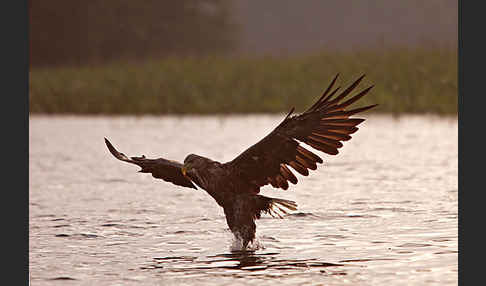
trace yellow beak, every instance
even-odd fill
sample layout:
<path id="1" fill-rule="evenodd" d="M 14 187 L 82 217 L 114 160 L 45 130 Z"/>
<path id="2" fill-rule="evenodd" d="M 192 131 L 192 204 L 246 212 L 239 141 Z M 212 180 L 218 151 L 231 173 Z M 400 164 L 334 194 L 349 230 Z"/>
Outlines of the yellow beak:
<path id="1" fill-rule="evenodd" d="M 185 167 L 181 167 L 183 168 L 181 170 L 183 175 L 186 176 L 186 171 L 187 171 Z"/>

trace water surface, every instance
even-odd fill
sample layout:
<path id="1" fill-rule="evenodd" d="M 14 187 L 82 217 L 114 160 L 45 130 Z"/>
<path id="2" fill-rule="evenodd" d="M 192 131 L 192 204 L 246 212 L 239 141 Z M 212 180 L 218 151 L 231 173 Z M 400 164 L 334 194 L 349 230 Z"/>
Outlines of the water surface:
<path id="1" fill-rule="evenodd" d="M 106 117 L 30 116 L 29 137 L 29 267 L 32 285 L 253 285 L 258 282 L 267 285 L 339 285 L 348 284 L 371 285 L 421 285 L 426 284 L 457 285 L 458 252 L 457 211 L 458 182 L 457 118 L 426 116 L 405 116 L 397 118 L 381 115 L 363 115 L 368 118 L 335 157 L 320 153 L 325 163 L 307 177 L 296 174 L 300 182 L 284 191 L 265 186 L 262 190 L 263 195 L 295 200 L 300 208 L 281 220 L 265 216 L 257 222 L 258 243 L 263 247 L 252 253 L 231 252 L 232 236 L 227 227 L 222 209 L 204 191 L 182 188 L 137 172 L 139 167 L 115 160 L 106 149 L 103 138 L 108 137 L 118 149 L 128 155 L 169 158 L 182 161 L 187 154 L 195 153 L 224 162 L 230 160 L 271 131 L 284 117 L 265 115 L 217 117 Z"/>

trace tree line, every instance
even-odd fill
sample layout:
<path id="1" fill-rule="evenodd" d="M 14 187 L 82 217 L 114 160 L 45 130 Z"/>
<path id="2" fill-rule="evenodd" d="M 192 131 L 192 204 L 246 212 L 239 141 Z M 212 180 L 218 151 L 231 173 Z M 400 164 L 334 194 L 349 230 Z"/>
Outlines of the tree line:
<path id="1" fill-rule="evenodd" d="M 143 0 L 139 1 L 127 0 L 89 0 L 77 1 L 55 0 L 29 0 L 30 24 L 30 61 L 32 66 L 78 65 L 107 62 L 122 59 L 136 60 L 157 57 L 188 55 L 199 55 L 229 52 L 236 44 L 237 25 L 232 21 L 230 1 L 218 0 Z"/>

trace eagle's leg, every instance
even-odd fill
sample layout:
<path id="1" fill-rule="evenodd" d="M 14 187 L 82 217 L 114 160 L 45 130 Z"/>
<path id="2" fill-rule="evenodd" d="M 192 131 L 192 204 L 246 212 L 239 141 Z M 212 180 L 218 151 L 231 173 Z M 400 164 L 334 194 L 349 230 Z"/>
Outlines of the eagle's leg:
<path id="1" fill-rule="evenodd" d="M 249 243 L 253 242 L 255 238 L 256 228 L 254 221 L 251 221 L 251 222 L 241 227 L 239 227 L 234 231 L 233 232 L 237 238 L 238 237 L 242 242 L 242 250 L 246 249 Z"/>
<path id="2" fill-rule="evenodd" d="M 228 211 L 225 207 L 225 211 L 227 223 L 231 231 L 238 240 L 242 241 L 242 250 L 245 250 L 250 242 L 254 242 L 256 230 L 256 225 L 253 218 L 247 216 L 243 216 L 234 211 Z"/>
<path id="3" fill-rule="evenodd" d="M 245 250 L 250 242 L 254 242 L 256 230 L 255 218 L 256 220 L 255 213 L 256 212 L 252 197 L 247 195 L 242 195 L 234 198 L 232 202 L 227 204 L 223 207 L 225 214 L 227 223 L 229 228 L 236 238 L 242 241 L 242 250 Z"/>
<path id="4" fill-rule="evenodd" d="M 296 210 L 297 206 L 295 202 L 287 200 L 267 197 L 260 195 L 250 195 L 247 194 L 234 196 L 231 201 L 226 201 L 223 206 L 228 226 L 237 239 L 241 240 L 243 244 L 243 250 L 255 239 L 256 227 L 255 220 L 260 218 L 262 213 L 267 213 L 274 216 L 282 218 L 287 212 L 287 210 Z"/>
<path id="5" fill-rule="evenodd" d="M 266 197 L 261 195 L 245 194 L 232 196 L 230 200 L 223 201 L 220 205 L 223 206 L 228 226 L 236 238 L 242 241 L 242 250 L 245 250 L 250 242 L 253 242 L 256 236 L 256 227 L 255 220 L 260 218 L 262 213 L 268 213 L 274 217 L 276 216 L 282 218 L 287 212 L 287 210 L 297 210 L 297 204 L 292 201 L 282 199 Z"/>

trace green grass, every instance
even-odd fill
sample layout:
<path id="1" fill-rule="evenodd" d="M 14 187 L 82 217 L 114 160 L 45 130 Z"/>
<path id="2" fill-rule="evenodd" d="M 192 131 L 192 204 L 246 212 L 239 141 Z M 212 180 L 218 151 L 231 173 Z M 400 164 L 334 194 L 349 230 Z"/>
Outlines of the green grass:
<path id="1" fill-rule="evenodd" d="M 294 106 L 300 111 L 311 105 L 328 85 L 336 73 L 341 73 L 337 84 L 344 87 L 363 74 L 367 75 L 358 88 L 362 89 L 372 84 L 376 86 L 356 106 L 379 103 L 376 112 L 400 114 L 409 113 L 457 114 L 457 53 L 455 49 L 423 48 L 406 49 L 397 48 L 385 51 L 375 50 L 356 52 L 323 52 L 312 55 L 289 57 L 241 57 L 237 58 L 209 57 L 201 59 L 188 58 L 184 59 L 174 58 L 133 63 L 121 62 L 98 66 L 42 68 L 32 68 L 30 74 L 30 113 L 109 114 L 165 114 L 262 113 L 285 112 Z"/>

